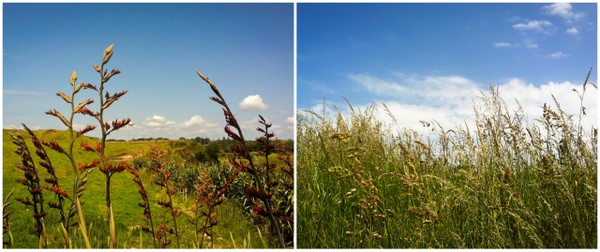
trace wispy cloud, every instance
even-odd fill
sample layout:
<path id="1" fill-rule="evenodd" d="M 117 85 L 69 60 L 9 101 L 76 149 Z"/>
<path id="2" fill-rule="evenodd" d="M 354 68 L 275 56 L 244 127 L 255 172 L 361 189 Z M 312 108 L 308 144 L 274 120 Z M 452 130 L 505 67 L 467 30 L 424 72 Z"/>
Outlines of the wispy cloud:
<path id="1" fill-rule="evenodd" d="M 555 52 L 548 54 L 548 57 L 555 59 L 565 58 L 565 57 L 569 56 L 569 55 L 559 51 L 557 52 Z"/>
<path id="2" fill-rule="evenodd" d="M 243 101 L 239 103 L 240 108 L 245 111 L 262 111 L 267 109 L 267 105 L 266 105 L 261 97 L 257 94 L 258 95 L 251 95 L 246 97 Z"/>
<path id="3" fill-rule="evenodd" d="M 174 125 L 176 123 L 173 121 L 167 120 L 165 117 L 157 115 L 153 115 L 152 117 L 147 118 L 143 121 L 143 125 L 151 127 L 161 127 L 170 125 Z"/>
<path id="4" fill-rule="evenodd" d="M 404 77 L 402 76 L 397 80 L 383 80 L 373 76 L 365 74 L 358 74 L 356 75 L 350 75 L 349 78 L 354 81 L 369 92 L 385 97 L 394 97 L 414 103 L 419 103 L 425 101 L 430 104 L 454 104 L 462 102 L 460 99 L 455 99 L 457 93 L 466 96 L 473 95 L 472 91 L 477 84 L 472 81 L 459 75 L 435 76 L 427 76 L 423 77 L 415 76 Z"/>
<path id="5" fill-rule="evenodd" d="M 20 95 L 37 96 L 41 96 L 48 95 L 47 93 L 43 93 L 34 91 L 29 91 L 10 89 L 4 89 L 3 91 L 5 95 Z"/>
<path id="6" fill-rule="evenodd" d="M 497 42 L 492 45 L 495 47 L 500 48 L 507 47 L 511 47 L 511 43 L 505 42 Z"/>
<path id="7" fill-rule="evenodd" d="M 523 41 L 526 47 L 529 48 L 533 48 L 531 49 L 538 48 L 538 44 L 533 41 L 533 40 L 530 39 L 526 39 Z"/>
<path id="8" fill-rule="evenodd" d="M 355 75 L 350 75 L 349 78 L 359 84 L 369 92 L 374 93 L 380 95 L 389 95 L 394 96 L 406 94 L 410 93 L 411 90 L 404 86 L 394 82 L 382 80 L 378 78 L 365 74 L 357 74 Z"/>
<path id="9" fill-rule="evenodd" d="M 159 115 L 153 115 L 153 116 L 146 118 L 139 124 L 137 124 L 132 127 L 125 127 L 120 131 L 123 131 L 121 135 L 135 138 L 146 137 L 165 137 L 173 139 L 181 137 L 209 136 L 210 137 L 223 135 L 222 129 L 218 124 L 205 119 L 199 115 L 195 115 L 186 120 L 178 122 Z"/>
<path id="10" fill-rule="evenodd" d="M 513 25 L 512 27 L 517 30 L 522 31 L 529 31 L 529 30 L 541 32 L 547 32 L 547 28 L 551 27 L 552 23 L 546 20 L 532 20 L 525 23 L 518 23 Z"/>
<path id="11" fill-rule="evenodd" d="M 576 21 L 582 18 L 585 15 L 582 13 L 578 13 L 573 11 L 572 6 L 570 3 L 555 3 L 542 7 L 548 15 L 557 16 L 562 18 L 569 22 Z"/>
<path id="12" fill-rule="evenodd" d="M 578 28 L 573 27 L 568 29 L 565 31 L 569 34 L 577 34 L 580 32 L 576 29 Z"/>
<path id="13" fill-rule="evenodd" d="M 298 81 L 298 85 L 302 85 L 303 87 L 307 87 L 315 92 L 322 93 L 333 94 L 336 92 L 323 83 L 304 79 L 298 78 L 297 83 Z"/>
<path id="14" fill-rule="evenodd" d="M 531 39 L 527 38 L 522 41 L 522 43 L 499 42 L 497 42 L 492 44 L 492 45 L 497 48 L 517 48 L 524 47 L 532 49 L 538 48 L 539 45 L 536 43 Z"/>
<path id="15" fill-rule="evenodd" d="M 24 129 L 22 125 L 16 126 L 12 124 L 8 124 L 10 125 L 5 125 L 4 124 L 3 129 L 13 130 L 11 129 Z M 41 129 L 41 126 L 37 125 L 33 125 L 35 126 L 28 126 L 29 129 L 33 130 L 37 130 Z"/>

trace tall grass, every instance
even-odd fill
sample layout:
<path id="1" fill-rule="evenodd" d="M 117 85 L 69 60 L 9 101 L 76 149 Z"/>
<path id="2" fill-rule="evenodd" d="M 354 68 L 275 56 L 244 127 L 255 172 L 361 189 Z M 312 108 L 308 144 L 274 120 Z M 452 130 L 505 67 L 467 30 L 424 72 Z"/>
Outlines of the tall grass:
<path id="1" fill-rule="evenodd" d="M 491 87 L 488 94 L 482 93 L 482 102 L 476 106 L 474 128 L 464 126 L 448 130 L 435 122 L 421 122 L 436 133 L 434 137 L 425 137 L 410 128 L 394 132 L 375 117 L 376 104 L 363 111 L 356 111 L 349 102 L 350 112 L 347 116 L 339 111 L 332 117 L 313 111 L 305 111 L 298 114 L 298 178 L 302 185 L 298 189 L 298 246 L 324 248 L 430 248 L 597 248 L 597 128 L 586 130 L 562 109 L 558 101 L 543 105 L 543 116 L 534 123 L 527 123 L 522 111 L 509 111 L 495 88 Z M 582 100 L 586 87 L 585 83 L 579 93 Z"/>

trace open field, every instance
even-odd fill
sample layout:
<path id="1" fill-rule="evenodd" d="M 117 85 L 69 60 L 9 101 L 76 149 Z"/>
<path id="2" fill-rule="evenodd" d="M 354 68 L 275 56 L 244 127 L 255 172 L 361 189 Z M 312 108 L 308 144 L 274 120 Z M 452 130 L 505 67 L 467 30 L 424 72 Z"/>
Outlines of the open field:
<path id="1" fill-rule="evenodd" d="M 37 248 L 39 242 L 34 231 L 34 223 L 30 209 L 14 199 L 29 196 L 26 188 L 14 180 L 23 177 L 23 172 L 14 165 L 20 162 L 20 156 L 14 153 L 16 147 L 8 133 L 15 131 L 4 129 L 3 134 L 3 195 L 5 196 L 14 188 L 14 193 L 8 201 L 13 203 L 6 210 L 11 213 L 10 222 L 14 248 Z M 137 204 L 141 199 L 131 174 L 124 172 L 113 175 L 112 186 L 112 194 L 119 248 L 152 248 L 152 239 L 140 229 L 144 225 L 143 210 Z M 218 223 L 214 229 L 215 248 L 248 247 L 263 247 L 265 240 L 260 234 L 249 213 L 245 211 L 240 200 L 231 198 L 217 208 Z M 106 206 L 104 202 L 104 183 L 103 174 L 94 170 L 90 175 L 82 199 L 84 212 L 87 223 L 90 239 L 94 248 L 107 248 L 109 238 L 106 216 Z M 168 152 L 167 160 L 175 164 L 183 164 L 186 160 L 178 154 L 180 150 L 191 144 L 192 140 L 154 140 L 150 141 L 107 142 L 107 156 L 113 161 L 124 161 L 130 163 L 145 164 L 151 144 Z M 174 205 L 184 213 L 178 219 L 182 241 L 182 247 L 192 248 L 194 239 L 193 226 L 186 219 L 192 216 L 192 197 L 191 193 L 176 193 Z M 163 198 L 165 193 L 152 183 L 152 176 L 147 167 L 137 167 L 150 197 L 152 212 L 155 216 L 156 221 L 161 221 L 163 217 L 158 216 L 164 211 L 158 207 L 157 198 Z M 58 223 L 59 215 L 54 209 L 49 209 L 45 221 L 49 248 L 63 248 L 63 240 Z M 48 154 L 53 163 L 60 182 L 67 188 L 73 174 L 67 159 L 63 155 L 48 149 Z M 41 139 L 47 141 L 56 140 L 60 143 L 68 142 L 68 133 L 64 131 L 50 130 L 38 130 L 34 133 Z M 76 148 L 76 158 L 81 162 L 90 163 L 95 157 L 94 153 L 78 151 L 82 148 Z M 194 168 L 196 172 L 216 169 L 212 165 L 199 163 L 194 165 L 179 166 L 181 170 Z M 86 247 L 76 231 L 73 247 Z M 44 190 L 43 194 L 45 201 L 55 201 L 53 192 Z M 27 132 L 19 130 L 20 134 L 26 138 L 31 151 L 35 150 L 34 146 L 29 142 Z M 48 176 L 44 168 L 38 166 L 40 179 Z M 81 142 L 93 142 L 98 140 L 82 137 L 77 140 L 77 145 Z"/>
<path id="2" fill-rule="evenodd" d="M 532 124 L 528 124 L 521 111 L 509 111 L 495 89 L 482 96 L 480 109 L 476 110 L 475 122 L 451 129 L 433 122 L 422 122 L 433 134 L 426 138 L 412 129 L 392 130 L 376 119 L 374 105 L 362 111 L 355 110 L 349 103 L 350 111 L 347 115 L 339 111 L 332 116 L 313 111 L 301 111 L 298 116 L 298 196 L 298 247 L 303 248 L 590 248 L 597 248 L 597 128 L 582 129 L 577 121 L 584 113 L 572 115 L 562 111 L 558 103 L 551 100 L 540 107 L 545 113 Z"/>

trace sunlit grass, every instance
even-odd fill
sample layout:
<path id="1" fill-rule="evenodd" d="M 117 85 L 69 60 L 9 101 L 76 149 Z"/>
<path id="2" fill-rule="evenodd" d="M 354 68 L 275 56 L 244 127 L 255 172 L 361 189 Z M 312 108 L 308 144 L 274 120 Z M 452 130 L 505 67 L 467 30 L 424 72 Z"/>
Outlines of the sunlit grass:
<path id="1" fill-rule="evenodd" d="M 490 92 L 482 97 L 481 109 L 475 110 L 475 128 L 458 127 L 453 129 L 445 128 L 435 122 L 423 122 L 424 126 L 434 131 L 435 135 L 426 138 L 412 129 L 393 131 L 375 117 L 375 104 L 362 112 L 351 107 L 348 115 L 339 111 L 332 117 L 312 110 L 298 113 L 297 145 L 298 177 L 298 246 L 322 248 L 591 248 L 597 247 L 597 128 L 582 129 L 577 121 L 577 114 L 573 117 L 561 110 L 559 102 L 551 100 L 540 108 L 545 114 L 533 124 L 526 121 L 521 111 L 509 111 L 496 90 L 490 87 Z"/>

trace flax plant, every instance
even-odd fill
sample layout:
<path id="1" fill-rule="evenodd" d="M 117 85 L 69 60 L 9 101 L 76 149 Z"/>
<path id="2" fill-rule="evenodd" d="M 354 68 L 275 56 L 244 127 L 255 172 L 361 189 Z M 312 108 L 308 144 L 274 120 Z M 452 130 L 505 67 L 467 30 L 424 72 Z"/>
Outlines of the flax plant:
<path id="1" fill-rule="evenodd" d="M 150 146 L 153 164 L 151 170 L 156 173 L 154 183 L 155 184 L 164 189 L 167 195 L 167 200 L 158 199 L 158 205 L 166 211 L 171 217 L 167 220 L 165 224 L 159 223 L 159 227 L 155 234 L 160 243 L 160 247 L 163 248 L 167 247 L 172 242 L 167 237 L 167 233 L 174 234 L 176 239 L 176 244 L 177 248 L 180 248 L 180 233 L 177 224 L 177 219 L 182 213 L 175 208 L 173 198 L 176 192 L 176 188 L 173 186 L 171 181 L 172 173 L 166 169 L 170 162 L 163 160 L 167 153 L 154 146 Z M 170 222 L 173 222 L 173 228 L 169 228 L 166 224 Z"/>
<path id="2" fill-rule="evenodd" d="M 274 141 L 275 134 L 270 131 L 272 123 L 268 122 L 263 116 L 259 115 L 259 123 L 262 127 L 255 129 L 264 135 L 255 139 L 261 148 L 257 154 L 265 159 L 264 169 L 258 168 L 259 173 L 265 175 L 266 192 L 271 195 L 268 196 L 272 201 L 273 214 L 280 228 L 285 240 L 293 240 L 293 170 L 294 166 L 292 158 L 292 153 L 287 151 L 282 142 L 276 139 Z M 255 188 L 249 187 L 247 190 L 249 200 L 253 205 L 256 214 L 262 217 L 268 217 L 265 211 L 260 210 L 265 208 L 255 202 L 255 198 L 261 199 L 261 194 L 255 195 L 252 192 L 259 192 Z M 278 167 L 268 158 L 275 154 L 276 158 L 282 161 L 285 165 Z M 280 172 L 275 171 L 279 168 Z"/>
<path id="3" fill-rule="evenodd" d="M 118 69 L 112 69 L 109 73 L 105 68 L 106 64 L 110 61 L 114 53 L 113 49 L 114 45 L 112 44 L 107 47 L 103 53 L 103 58 L 100 66 L 93 64 L 94 70 L 100 74 L 100 85 L 96 86 L 91 84 L 87 84 L 83 86 L 86 89 L 91 89 L 97 92 L 99 96 L 99 111 L 93 112 L 88 109 L 82 110 L 82 113 L 91 116 L 97 120 L 101 131 L 101 139 L 94 149 L 88 143 L 83 143 L 82 146 L 86 151 L 91 151 L 96 153 L 100 160 L 99 169 L 105 176 L 105 198 L 110 236 L 109 248 L 117 248 L 117 236 L 114 217 L 110 190 L 111 186 L 111 178 L 114 174 L 119 173 L 127 169 L 129 164 L 122 162 L 117 165 L 110 162 L 105 153 L 106 144 L 106 140 L 109 134 L 130 124 L 131 119 L 127 118 L 110 122 L 105 121 L 104 114 L 107 109 L 116 101 L 127 93 L 127 91 L 118 92 L 111 95 L 105 89 L 105 84 L 114 76 L 122 72 Z"/>
<path id="4" fill-rule="evenodd" d="M 15 129 L 15 133 L 11 135 L 13 142 L 18 148 L 16 152 L 21 158 L 21 164 L 17 164 L 17 168 L 23 171 L 24 178 L 16 179 L 21 184 L 26 186 L 31 198 L 27 197 L 17 197 L 16 200 L 27 206 L 31 206 L 33 211 L 34 225 L 34 229 L 39 241 L 39 248 L 47 247 L 47 236 L 44 218 L 48 213 L 44 210 L 44 198 L 42 192 L 43 188 L 40 183 L 39 175 L 31 154 L 23 137 Z"/>
<path id="5" fill-rule="evenodd" d="M 68 215 L 65 210 L 65 200 L 68 199 L 72 201 L 67 192 L 61 188 L 58 177 L 55 173 L 55 170 L 49 157 L 43 146 L 45 145 L 50 147 L 55 150 L 60 151 L 62 150 L 55 141 L 50 142 L 40 141 L 33 132 L 24 124 L 22 124 L 25 129 L 28 133 L 32 142 L 36 149 L 36 154 L 41 160 L 38 162 L 40 166 L 44 167 L 50 176 L 45 179 L 45 182 L 49 184 L 42 187 L 46 190 L 52 191 L 57 199 L 57 201 L 47 203 L 50 207 L 58 210 L 61 217 L 59 221 L 65 241 L 65 247 L 69 248 L 72 246 L 69 232 L 69 228 L 77 225 L 77 222 L 70 224 L 71 218 L 75 216 L 77 212 L 75 205 L 71 203 L 69 210 Z M 81 192 L 85 189 L 83 186 L 87 181 L 80 181 L 78 191 Z"/>
<path id="6" fill-rule="evenodd" d="M 213 227 L 217 225 L 217 216 L 216 207 L 222 203 L 223 203 L 223 195 L 226 191 L 226 189 L 219 190 L 213 183 L 207 172 L 201 172 L 199 176 L 199 183 L 196 187 L 196 191 L 194 193 L 195 199 L 193 200 L 194 204 L 194 218 L 188 218 L 188 221 L 194 225 L 194 235 L 199 248 L 203 248 L 204 242 L 204 238 L 206 237 L 210 238 L 210 247 L 214 249 Z M 204 217 L 204 222 L 201 222 L 201 217 Z M 231 183 L 225 185 L 227 189 Z"/>
<path id="7" fill-rule="evenodd" d="M 228 136 L 240 144 L 234 149 L 234 154 L 238 157 L 247 161 L 247 163 L 239 161 L 231 158 L 230 163 L 240 171 L 251 173 L 255 187 L 248 187 L 247 189 L 263 203 L 264 209 L 258 205 L 254 205 L 255 211 L 260 213 L 268 218 L 278 243 L 279 247 L 284 248 L 286 245 L 281 228 L 275 216 L 271 198 L 273 194 L 267 190 L 268 186 L 267 181 L 259 171 L 252 158 L 242 131 L 240 126 L 228 105 L 216 86 L 213 82 L 198 71 L 196 71 L 199 77 L 205 81 L 216 96 L 210 98 L 222 106 L 227 124 L 224 129 Z M 235 133 L 232 128 L 236 131 Z"/>
<path id="8" fill-rule="evenodd" d="M 68 246 L 70 246 L 69 230 L 69 218 L 76 212 L 79 218 L 77 222 L 85 242 L 86 248 L 91 248 L 91 244 L 89 240 L 85 219 L 81 206 L 81 202 L 80 197 L 83 191 L 83 186 L 87 181 L 87 176 L 97 164 L 95 161 L 90 164 L 83 164 L 77 165 L 75 159 L 74 150 L 75 140 L 79 137 L 90 131 L 95 129 L 95 126 L 89 125 L 82 129 L 77 131 L 73 128 L 75 115 L 79 113 L 83 114 L 87 110 L 86 106 L 94 102 L 90 98 L 75 106 L 75 95 L 87 84 L 81 83 L 76 85 L 77 81 L 77 74 L 74 70 L 70 77 L 69 83 L 72 88 L 70 96 L 60 91 L 55 94 L 60 97 L 71 106 L 70 114 L 68 119 L 55 109 L 46 112 L 46 114 L 56 117 L 68 128 L 70 139 L 68 148 L 65 150 L 55 141 L 49 142 L 44 144 L 53 150 L 65 155 L 69 159 L 74 175 L 72 194 L 71 200 L 72 204 L 66 222 L 63 222 L 64 235 Z M 48 159 L 45 163 L 49 166 L 52 166 Z M 66 192 L 58 194 L 64 194 L 61 196 L 66 196 Z M 56 189 L 61 189 L 58 187 L 52 187 Z"/>
<path id="9" fill-rule="evenodd" d="M 154 247 L 156 248 L 158 244 L 157 243 L 156 234 L 152 217 L 151 206 L 148 195 L 147 191 L 144 186 L 143 182 L 139 174 L 136 169 L 132 166 L 128 167 L 128 169 L 133 176 L 132 180 L 138 185 L 138 192 L 143 200 L 137 204 L 144 209 L 144 217 L 146 225 L 142 227 L 143 231 L 151 235 L 153 242 Z"/>

